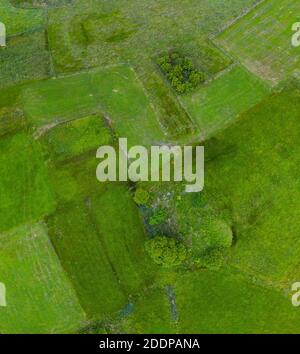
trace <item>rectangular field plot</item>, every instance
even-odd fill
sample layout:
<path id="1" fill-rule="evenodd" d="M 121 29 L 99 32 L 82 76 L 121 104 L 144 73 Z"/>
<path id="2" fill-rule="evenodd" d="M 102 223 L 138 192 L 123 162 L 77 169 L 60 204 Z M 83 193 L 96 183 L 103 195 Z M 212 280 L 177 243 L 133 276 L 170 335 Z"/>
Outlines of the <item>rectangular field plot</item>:
<path id="1" fill-rule="evenodd" d="M 85 318 L 84 312 L 80 306 L 75 293 L 61 266 L 59 261 L 47 236 L 47 231 L 45 225 L 39 223 L 34 225 L 22 226 L 0 237 L 0 281 L 5 284 L 7 307 L 1 307 L 0 328 L 1 333 L 56 333 L 73 331 L 80 327 Z"/>
<path id="2" fill-rule="evenodd" d="M 97 97 L 101 103 L 103 109 L 111 119 L 113 128 L 119 136 L 127 138 L 129 145 L 134 145 L 141 144 L 147 146 L 154 142 L 158 142 L 164 139 L 164 134 L 149 100 L 144 91 L 143 87 L 138 80 L 133 69 L 126 66 L 121 66 L 95 72 L 92 76 L 92 80 L 93 86 L 97 93 Z"/>
<path id="3" fill-rule="evenodd" d="M 49 232 L 51 240 L 63 266 L 72 282 L 81 304 L 89 318 L 103 319 L 107 316 L 116 312 L 126 305 L 126 297 L 122 290 L 112 267 L 107 257 L 91 220 L 87 214 L 84 203 L 79 203 L 61 210 L 48 220 Z"/>
<path id="4" fill-rule="evenodd" d="M 55 204 L 49 182 L 46 169 L 42 156 L 39 144 L 25 133 L 20 133 L 10 137 L 4 137 L 0 139 L 0 162 L 1 166 L 0 175 L 0 231 L 6 230 L 29 221 L 38 220 L 47 214 L 53 211 Z"/>
<path id="5" fill-rule="evenodd" d="M 240 66 L 236 66 L 216 79 L 203 86 L 194 93 L 185 95 L 180 98 L 186 109 L 198 125 L 200 133 L 203 138 L 209 137 L 214 133 L 220 130 L 230 123 L 241 113 L 258 103 L 269 91 L 268 87 L 259 79 L 248 72 Z"/>
<path id="6" fill-rule="evenodd" d="M 230 262 L 242 269 L 272 281 L 282 281 L 289 269 L 298 262 L 300 251 L 299 235 L 300 231 L 300 223 L 298 215 L 300 210 L 300 192 L 298 175 L 300 150 L 299 146 L 300 132 L 299 112 L 300 108 L 300 92 L 295 89 L 269 96 L 248 112 L 234 125 L 225 130 L 206 143 L 206 190 L 216 208 L 222 211 L 227 211 L 231 218 L 236 237 L 235 244 L 231 252 Z"/>
<path id="7" fill-rule="evenodd" d="M 96 155 L 96 151 L 99 146 L 110 144 L 111 140 L 110 131 L 106 126 L 103 117 L 99 115 L 94 115 L 83 118 L 74 120 L 58 125 L 52 129 L 51 129 L 42 137 L 42 141 L 46 144 L 53 158 L 60 161 L 94 150 L 94 155 Z"/>
<path id="8" fill-rule="evenodd" d="M 144 245 L 146 238 L 140 217 L 137 208 L 125 186 L 121 186 L 111 185 L 105 192 L 91 198 L 91 204 L 90 211 L 93 219 L 96 225 L 103 249 L 105 249 L 110 262 L 113 266 L 117 276 L 126 292 L 129 294 L 133 294 L 151 282 L 155 270 L 147 256 L 144 249 Z"/>
<path id="9" fill-rule="evenodd" d="M 282 1 L 274 0 L 267 0 L 240 20 L 223 32 L 216 40 L 219 43 L 232 54 L 238 58 L 248 69 L 272 84 L 275 84 L 284 79 L 292 73 L 299 73 L 300 61 L 300 48 L 296 48 L 292 46 L 291 41 L 293 33 L 292 28 L 293 23 L 300 21 L 300 2 L 296 0 L 286 0 Z"/>
<path id="10" fill-rule="evenodd" d="M 93 94 L 93 91 L 90 85 L 90 78 L 89 74 L 82 74 L 34 83 L 24 90 L 21 98 L 26 116 L 33 125 L 38 126 L 70 120 L 79 117 L 83 117 L 89 114 L 97 111 L 98 104 Z"/>
<path id="11" fill-rule="evenodd" d="M 127 192 L 125 187 L 111 185 L 99 196 L 94 196 L 82 202 L 66 205 L 48 220 L 49 232 L 52 241 L 63 266 L 72 281 L 82 306 L 90 318 L 103 320 L 119 311 L 126 305 L 128 297 L 141 290 L 152 281 L 153 276 L 147 268 L 148 260 L 144 253 L 144 232 L 135 206 Z"/>
<path id="12" fill-rule="evenodd" d="M 46 49 L 45 32 L 41 30 L 10 38 L 5 48 L 0 49 L 0 88 L 10 86 L 18 83 L 22 83 L 34 80 L 49 78 L 50 72 L 50 57 L 49 53 Z"/>
<path id="13" fill-rule="evenodd" d="M 274 289 L 270 288 L 266 288 L 254 284 L 246 277 L 237 272 L 227 270 L 221 271 L 215 272 L 204 271 L 190 273 L 179 278 L 175 288 L 176 301 L 179 319 L 179 329 L 180 333 L 270 333 L 299 333 L 299 312 L 292 306 L 290 298 Z"/>

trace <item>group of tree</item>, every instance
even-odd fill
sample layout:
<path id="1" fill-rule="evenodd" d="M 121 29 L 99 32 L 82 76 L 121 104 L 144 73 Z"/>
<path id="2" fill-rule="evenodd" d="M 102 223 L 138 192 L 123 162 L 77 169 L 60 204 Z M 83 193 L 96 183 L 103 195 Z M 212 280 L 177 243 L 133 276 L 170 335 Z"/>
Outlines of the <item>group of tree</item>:
<path id="1" fill-rule="evenodd" d="M 177 93 L 182 94 L 191 91 L 205 81 L 206 75 L 195 68 L 192 62 L 189 58 L 182 56 L 178 52 L 169 51 L 168 53 L 158 58 L 157 62 L 163 72 L 168 79 L 170 83 Z"/>
<path id="2" fill-rule="evenodd" d="M 145 246 L 147 252 L 153 262 L 165 268 L 169 268 L 183 266 L 197 268 L 203 268 L 211 270 L 217 270 L 223 265 L 225 252 L 232 246 L 233 237 L 231 227 L 225 221 L 210 213 L 209 216 L 202 217 L 201 230 L 189 236 L 189 243 L 185 242 L 185 237 L 167 236 L 162 234 L 148 239 Z M 157 208 L 147 222 L 152 226 L 159 226 L 165 222 L 168 217 L 168 213 L 167 209 L 163 209 Z M 147 190 L 140 187 L 135 192 L 134 199 L 137 204 L 146 206 L 149 202 L 150 196 Z"/>

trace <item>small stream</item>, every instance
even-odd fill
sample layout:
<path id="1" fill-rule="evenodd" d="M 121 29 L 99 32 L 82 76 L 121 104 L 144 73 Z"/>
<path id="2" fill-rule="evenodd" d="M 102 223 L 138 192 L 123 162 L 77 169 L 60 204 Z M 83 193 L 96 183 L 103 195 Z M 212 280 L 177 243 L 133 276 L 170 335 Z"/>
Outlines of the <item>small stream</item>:
<path id="1" fill-rule="evenodd" d="M 166 288 L 167 294 L 171 308 L 172 321 L 177 322 L 178 320 L 178 315 L 176 303 L 176 298 L 174 290 L 172 286 L 168 285 Z"/>

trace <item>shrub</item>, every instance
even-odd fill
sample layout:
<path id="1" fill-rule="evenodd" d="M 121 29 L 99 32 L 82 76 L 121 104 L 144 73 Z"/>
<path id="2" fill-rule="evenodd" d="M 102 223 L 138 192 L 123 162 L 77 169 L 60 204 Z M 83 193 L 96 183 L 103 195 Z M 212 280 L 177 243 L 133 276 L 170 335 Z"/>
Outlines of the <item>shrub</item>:
<path id="1" fill-rule="evenodd" d="M 207 250 L 197 262 L 200 266 L 205 268 L 209 270 L 216 270 L 220 269 L 224 262 L 224 254 L 222 249 L 216 248 L 211 248 Z"/>
<path id="2" fill-rule="evenodd" d="M 163 72 L 170 82 L 173 88 L 180 94 L 190 91 L 198 86 L 205 81 L 206 78 L 204 73 L 199 71 L 194 68 L 192 61 L 188 58 L 180 56 L 177 52 L 173 52 L 162 56 L 158 58 L 157 62 Z"/>
<path id="3" fill-rule="evenodd" d="M 156 225 L 163 223 L 167 219 L 168 215 L 167 210 L 165 209 L 160 209 L 156 211 L 155 211 L 151 218 L 150 217 L 149 224 L 153 226 Z"/>
<path id="4" fill-rule="evenodd" d="M 147 204 L 148 201 L 150 196 L 149 197 L 149 193 L 145 190 L 141 188 L 138 188 L 135 193 L 134 198 L 135 203 L 139 205 L 143 205 Z"/>
<path id="5" fill-rule="evenodd" d="M 176 239 L 163 236 L 158 236 L 154 238 L 147 241 L 145 246 L 146 250 L 151 258 L 155 263 L 164 267 L 168 268 L 181 265 L 187 258 L 187 249 L 183 243 Z"/>

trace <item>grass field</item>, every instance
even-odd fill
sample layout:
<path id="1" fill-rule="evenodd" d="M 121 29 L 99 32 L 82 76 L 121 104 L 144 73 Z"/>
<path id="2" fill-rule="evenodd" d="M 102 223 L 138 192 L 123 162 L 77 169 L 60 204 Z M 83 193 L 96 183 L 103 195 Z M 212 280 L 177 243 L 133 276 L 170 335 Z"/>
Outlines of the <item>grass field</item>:
<path id="1" fill-rule="evenodd" d="M 90 75 L 86 73 L 83 74 L 37 82 L 24 89 L 21 98 L 25 113 L 34 126 L 40 126 L 52 123 L 56 123 L 74 119 L 78 117 L 83 117 L 96 111 L 98 107 L 98 103 L 95 97 L 94 97 L 90 82 Z"/>
<path id="2" fill-rule="evenodd" d="M 86 211 L 83 203 L 71 205 L 60 211 L 48 220 L 49 230 L 51 240 L 63 266 L 71 280 L 82 306 L 89 317 L 103 320 L 107 316 L 116 312 L 126 305 L 126 296 L 121 287 L 115 274 L 112 266 L 106 256 L 96 231 Z"/>
<path id="3" fill-rule="evenodd" d="M 273 289 L 260 286 L 255 284 L 248 278 L 238 272 L 230 270 L 225 270 L 217 272 L 196 272 L 187 274 L 179 278 L 175 288 L 176 300 L 179 316 L 179 333 L 299 333 L 299 312 L 291 304 L 290 298 Z"/>
<path id="4" fill-rule="evenodd" d="M 85 321 L 85 315 L 79 304 L 75 293 L 60 264 L 47 235 L 47 229 L 43 223 L 38 223 L 21 226 L 4 235 L 0 235 L 0 275 L 1 281 L 5 284 L 7 292 L 7 307 L 1 309 L 0 333 L 56 333 L 73 331 Z"/>
<path id="5" fill-rule="evenodd" d="M 147 146 L 152 143 L 161 141 L 165 137 L 157 117 L 149 100 L 137 78 L 135 73 L 131 68 L 124 66 L 103 70 L 101 70 L 91 77 L 93 87 L 97 90 L 97 96 L 104 110 L 111 119 L 111 124 L 117 135 L 121 137 L 127 137 L 128 141 L 128 145 L 133 145 L 142 144 Z"/>
<path id="6" fill-rule="evenodd" d="M 298 236 L 300 230 L 300 226 L 297 215 L 300 207 L 299 202 L 299 188 L 297 174 L 297 167 L 299 163 L 299 132 L 297 128 L 299 124 L 298 114 L 300 107 L 300 92 L 295 89 L 271 95 L 241 117 L 238 123 L 218 135 L 206 144 L 206 190 L 209 196 L 209 200 L 220 210 L 226 211 L 230 216 L 236 235 L 236 243 L 232 250 L 231 262 L 243 269 L 260 275 L 268 279 L 279 281 L 284 279 L 285 274 L 292 265 L 296 263 L 299 256 L 300 248 Z"/>
<path id="7" fill-rule="evenodd" d="M 121 322 L 121 331 L 127 333 L 141 334 L 145 333 L 150 334 L 155 334 L 176 333 L 176 325 L 172 322 L 171 315 L 171 307 L 167 295 L 166 289 L 156 288 L 149 290 L 138 298 L 134 303 L 133 310 L 131 314 Z"/>
<path id="8" fill-rule="evenodd" d="M 0 158 L 1 167 L 0 178 L 0 231 L 8 230 L 13 227 L 26 222 L 38 220 L 48 213 L 52 212 L 55 206 L 55 202 L 49 184 L 46 168 L 43 160 L 40 146 L 29 136 L 24 133 L 19 133 L 11 137 L 5 137 L 0 140 L 0 147 L 2 152 Z"/>
<path id="9" fill-rule="evenodd" d="M 1 22 L 2 22 L 6 25 L 7 37 L 18 35 L 36 29 L 42 28 L 45 24 L 45 13 L 43 10 L 29 9 L 19 9 L 15 7 L 11 4 L 9 0 L 1 0 L 0 3 Z"/>
<path id="10" fill-rule="evenodd" d="M 154 53 L 165 50 L 173 46 L 186 46 L 186 43 L 194 44 L 194 49 L 196 54 L 199 47 L 199 39 L 205 35 L 217 32 L 227 23 L 257 2 L 256 0 L 241 1 L 237 0 L 222 1 L 196 0 L 187 1 L 173 0 L 150 2 L 146 0 L 134 0 L 129 2 L 125 0 L 120 0 L 116 2 L 95 0 L 88 0 L 84 2 L 78 0 L 74 0 L 72 8 L 50 9 L 49 14 L 49 40 L 54 59 L 55 67 L 58 72 L 76 71 L 81 69 L 118 63 L 126 61 L 133 63 L 139 63 L 145 59 L 152 58 Z"/>
<path id="11" fill-rule="evenodd" d="M 45 35 L 44 31 L 36 31 L 34 32 L 14 37 L 10 39 L 7 47 L 0 52 L 0 88 L 34 80 L 47 78 L 50 74 L 50 59 L 49 52 L 46 50 Z"/>
<path id="12" fill-rule="evenodd" d="M 147 268 L 147 258 L 144 252 L 143 246 L 145 238 L 143 227 L 135 206 L 124 186 L 108 186 L 106 191 L 98 196 L 94 196 L 80 203 L 70 205 L 66 205 L 48 220 L 51 239 L 64 268 L 68 273 L 78 294 L 81 303 L 90 318 L 104 319 L 122 309 L 126 304 L 128 297 L 142 290 L 144 286 L 153 281 L 153 270 Z M 107 215 L 111 216 L 116 221 L 113 225 Z"/>
<path id="13" fill-rule="evenodd" d="M 53 159 L 60 161 L 74 157 L 93 150 L 95 155 L 98 147 L 102 145 L 108 145 L 111 141 L 111 137 L 109 129 L 105 125 L 103 117 L 97 115 L 93 115 L 61 124 L 48 131 L 42 138 L 42 140 L 46 145 Z"/>
<path id="14" fill-rule="evenodd" d="M 76 118 L 85 116 L 92 113 L 103 111 L 117 135 L 127 137 L 129 144 L 133 145 L 141 143 L 148 145 L 152 142 L 161 141 L 164 137 L 160 124 L 146 95 L 133 70 L 126 66 L 120 66 L 61 78 L 38 82 L 31 85 L 24 89 L 21 100 L 24 106 L 25 114 L 34 126 L 40 126 L 62 122 Z"/>
<path id="15" fill-rule="evenodd" d="M 279 1 L 275 0 L 266 0 L 254 10 L 226 30 L 216 39 L 216 43 L 221 45 L 233 55 L 239 59 L 249 70 L 272 84 L 276 84 L 287 77 L 294 73 L 299 74 L 299 59 L 300 49 L 292 46 L 291 39 L 294 32 L 292 32 L 292 25 L 300 20 L 300 5 L 298 1 L 290 0 Z"/>
<path id="16" fill-rule="evenodd" d="M 236 66 L 211 82 L 197 90 L 197 92 L 182 96 L 181 101 L 186 109 L 198 125 L 201 137 L 206 139 L 215 133 L 234 121 L 240 114 L 256 104 L 265 96 L 270 92 L 269 88 L 264 83 L 240 66 Z"/>
<path id="17" fill-rule="evenodd" d="M 150 261 L 144 249 L 144 244 L 146 237 L 140 216 L 130 194 L 124 186 L 116 186 L 112 185 L 105 193 L 91 197 L 90 212 L 98 231 L 102 244 L 122 286 L 126 290 L 127 294 L 132 295 L 139 291 L 151 283 L 154 277 L 155 267 L 151 266 Z M 110 222 L 114 219 L 114 223 Z"/>
<path id="18" fill-rule="evenodd" d="M 292 24 L 300 20 L 300 6 L 296 0 L 266 0 L 258 5 L 259 0 L 114 0 L 0 0 L 0 21 L 7 25 L 8 38 L 6 48 L 0 48 L 0 282 L 5 284 L 7 307 L 0 307 L 0 333 L 299 333 L 299 310 L 291 305 L 291 283 L 299 281 L 300 231 L 299 213 L 300 209 L 299 166 L 300 160 L 300 84 L 288 78 L 299 74 L 299 49 L 291 46 Z M 187 144 L 203 142 L 205 146 L 205 187 L 202 193 L 186 193 L 183 183 L 100 183 L 96 177 L 96 149 L 101 145 L 116 145 L 118 137 L 127 137 L 128 145 Z M 188 59 L 192 66 L 205 75 L 206 80 L 191 93 L 179 95 L 157 64 L 158 58 L 174 51 Z M 186 261 L 175 267 L 160 267 L 152 261 L 145 249 L 147 238 L 161 235 L 174 237 L 187 248 Z M 209 250 L 218 251 L 220 269 L 204 262 Z M 135 195 L 138 187 L 150 192 L 148 200 L 140 204 Z M 186 62 L 181 80 L 188 80 L 189 67 Z M 168 249 L 166 260 L 171 263 L 172 250 Z"/>

